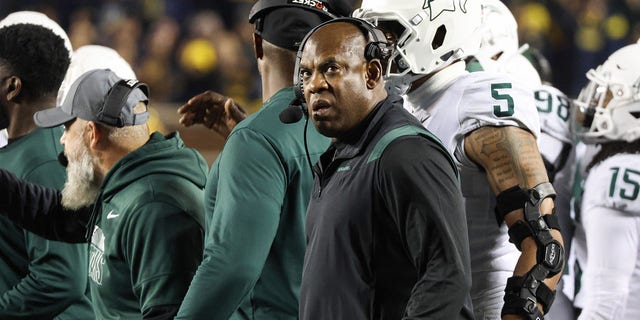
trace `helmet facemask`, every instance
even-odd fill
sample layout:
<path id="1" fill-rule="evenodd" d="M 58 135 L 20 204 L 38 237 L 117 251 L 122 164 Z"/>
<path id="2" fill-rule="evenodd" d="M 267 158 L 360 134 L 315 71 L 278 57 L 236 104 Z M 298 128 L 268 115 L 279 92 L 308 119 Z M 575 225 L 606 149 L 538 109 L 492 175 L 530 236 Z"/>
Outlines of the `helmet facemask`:
<path id="1" fill-rule="evenodd" d="M 601 65 L 596 70 L 590 69 L 586 75 L 589 82 L 581 91 L 578 98 L 574 101 L 575 107 L 573 116 L 576 133 L 585 143 L 593 144 L 611 141 L 624 141 L 631 142 L 640 137 L 640 73 L 634 83 L 626 84 L 616 77 L 615 70 L 609 70 Z"/>

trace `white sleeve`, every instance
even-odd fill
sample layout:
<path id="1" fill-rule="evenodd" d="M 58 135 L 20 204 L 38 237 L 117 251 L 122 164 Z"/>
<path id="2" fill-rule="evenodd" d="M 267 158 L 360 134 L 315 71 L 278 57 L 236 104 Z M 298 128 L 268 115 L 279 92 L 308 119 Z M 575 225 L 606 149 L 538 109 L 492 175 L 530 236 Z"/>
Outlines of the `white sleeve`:
<path id="1" fill-rule="evenodd" d="M 570 111 L 570 99 L 563 93 L 559 90 L 551 86 L 543 85 L 536 90 L 534 96 L 537 109 L 540 119 L 540 127 L 541 131 L 560 141 L 567 143 L 572 143 L 573 139 L 571 130 Z"/>
<path id="2" fill-rule="evenodd" d="M 585 297 L 584 308 L 579 318 L 580 320 L 595 319 L 622 319 L 625 306 L 629 297 L 629 285 L 638 257 L 638 223 L 640 218 L 613 209 L 602 207 L 593 207 L 588 212 L 584 212 L 584 223 L 587 242 L 588 262 L 582 280 Z"/>
<path id="3" fill-rule="evenodd" d="M 638 259 L 640 232 L 640 164 L 637 154 L 617 154 L 594 166 L 585 180 L 581 213 L 587 245 L 587 259 L 582 280 L 585 302 L 580 319 L 639 319 L 638 301 L 638 273 L 640 269 Z"/>
<path id="4" fill-rule="evenodd" d="M 560 157 L 563 156 L 563 152 L 569 152 L 570 150 L 565 151 L 565 146 L 566 142 L 557 139 L 543 130 L 537 140 L 538 147 L 541 154 L 546 160 L 555 165 L 556 165 Z"/>
<path id="5" fill-rule="evenodd" d="M 488 126 L 516 126 L 530 131 L 535 137 L 539 136 L 540 124 L 534 99 L 533 91 L 521 83 L 503 75 L 486 72 L 476 72 L 469 75 L 468 83 L 464 84 L 465 89 L 459 107 L 460 113 L 459 118 L 461 130 L 458 134 L 465 135 L 481 127 Z"/>
<path id="6" fill-rule="evenodd" d="M 2 129 L 1 131 L 0 129 L 0 148 L 4 147 L 7 143 L 7 133 L 6 129 Z"/>
<path id="7" fill-rule="evenodd" d="M 530 132 L 537 138 L 540 134 L 540 123 L 534 99 L 533 91 L 526 86 L 504 75 L 490 72 L 475 72 L 470 74 L 456 85 L 464 90 L 458 106 L 458 113 L 459 129 L 456 133 L 455 139 L 456 143 L 454 156 L 464 166 L 476 167 L 475 163 L 467 156 L 464 150 L 464 139 L 466 135 L 481 127 L 490 126 L 496 127 L 513 126 L 521 128 Z"/>

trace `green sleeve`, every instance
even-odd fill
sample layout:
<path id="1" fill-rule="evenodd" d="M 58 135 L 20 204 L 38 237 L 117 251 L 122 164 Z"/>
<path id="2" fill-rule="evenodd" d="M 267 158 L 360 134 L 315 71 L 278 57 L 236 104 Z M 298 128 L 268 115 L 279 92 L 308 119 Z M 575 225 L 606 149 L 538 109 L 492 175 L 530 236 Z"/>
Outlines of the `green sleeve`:
<path id="1" fill-rule="evenodd" d="M 59 189 L 57 190 L 62 190 L 66 179 L 66 169 L 60 165 L 57 160 L 53 161 L 49 161 L 38 166 L 37 169 L 27 173 L 23 178 L 23 180 L 36 183 L 45 187 Z"/>
<path id="2" fill-rule="evenodd" d="M 63 311 L 73 303 L 77 303 L 84 298 L 87 281 L 87 244 L 70 244 L 47 240 L 36 235 L 25 231 L 25 237 L 29 259 L 28 274 L 15 286 L 10 290 L 3 293 L 0 302 L 0 318 L 15 317 L 28 319 L 43 318 L 47 315 L 57 314 Z M 89 318 L 93 316 L 87 307 L 86 313 Z"/>
<path id="3" fill-rule="evenodd" d="M 26 248 L 29 261 L 27 274 L 10 290 L 2 293 L 0 300 L 0 318 L 14 317 L 19 318 L 42 318 L 62 312 L 73 304 L 77 304 L 76 311 L 82 313 L 75 315 L 79 318 L 90 319 L 94 317 L 85 293 L 87 282 L 87 263 L 88 248 L 86 243 L 74 244 L 48 240 L 24 230 Z M 66 178 L 65 169 L 56 161 L 48 161 L 25 175 L 24 180 L 36 183 L 51 188 L 61 189 Z"/>
<path id="4" fill-rule="evenodd" d="M 128 236 L 122 238 L 120 245 L 129 264 L 134 293 L 139 299 L 141 311 L 145 313 L 152 307 L 180 305 L 196 270 L 201 261 L 204 238 L 204 232 L 201 226 L 191 215 L 175 205 L 156 201 L 142 205 L 128 222 L 127 230 L 123 233 Z"/>
<path id="5" fill-rule="evenodd" d="M 277 231 L 287 183 L 285 169 L 276 150 L 263 136 L 249 129 L 236 130 L 228 140 L 218 162 L 212 167 L 205 192 L 206 212 L 209 220 L 203 261 L 194 278 L 176 319 L 228 319 L 250 292 L 260 276 Z"/>

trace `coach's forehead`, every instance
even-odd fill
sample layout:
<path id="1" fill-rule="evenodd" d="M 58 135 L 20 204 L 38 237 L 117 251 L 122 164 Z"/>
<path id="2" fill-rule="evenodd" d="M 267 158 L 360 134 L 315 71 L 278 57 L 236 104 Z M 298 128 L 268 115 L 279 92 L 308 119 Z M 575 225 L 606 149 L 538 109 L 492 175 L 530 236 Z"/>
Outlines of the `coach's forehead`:
<path id="1" fill-rule="evenodd" d="M 349 22 L 338 22 L 325 25 L 314 32 L 309 38 L 303 49 L 303 59 L 310 58 L 320 55 L 343 56 L 354 55 L 352 54 L 362 55 L 364 48 L 365 41 L 364 36 L 358 27 Z"/>

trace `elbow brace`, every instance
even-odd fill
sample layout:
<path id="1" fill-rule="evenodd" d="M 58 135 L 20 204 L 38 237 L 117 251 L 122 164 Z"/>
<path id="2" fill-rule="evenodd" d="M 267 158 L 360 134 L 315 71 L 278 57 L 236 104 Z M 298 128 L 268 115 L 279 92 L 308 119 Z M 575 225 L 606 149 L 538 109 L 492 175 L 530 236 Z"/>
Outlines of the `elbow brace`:
<path id="1" fill-rule="evenodd" d="M 553 302 L 555 295 L 555 291 L 551 290 L 543 281 L 556 275 L 562 270 L 564 262 L 564 249 L 560 243 L 554 239 L 551 233 L 551 229 L 561 230 L 554 208 L 552 214 L 543 215 L 540 211 L 540 206 L 544 199 L 550 197 L 555 200 L 555 191 L 550 182 L 544 182 L 528 190 L 523 190 L 518 185 L 502 192 L 497 196 L 496 215 L 499 225 L 503 221 L 506 214 L 520 208 L 524 209 L 524 221 L 518 221 L 509 228 L 510 241 L 520 250 L 522 241 L 528 237 L 533 237 L 537 246 L 536 265 L 523 276 L 514 276 L 508 279 L 505 291 L 504 304 L 501 315 L 510 314 L 522 315 L 528 319 L 543 319 L 542 312 L 537 308 L 537 303 L 541 304 L 546 314 Z"/>

